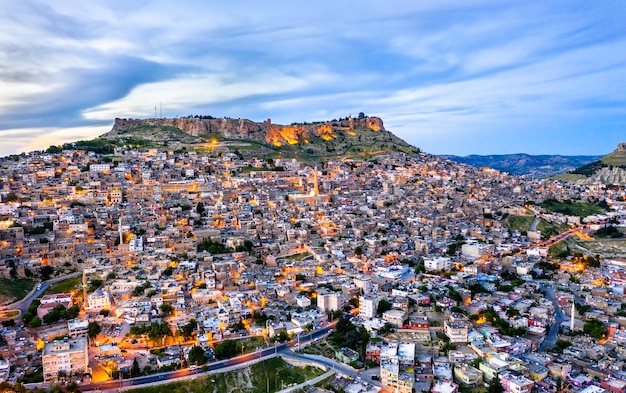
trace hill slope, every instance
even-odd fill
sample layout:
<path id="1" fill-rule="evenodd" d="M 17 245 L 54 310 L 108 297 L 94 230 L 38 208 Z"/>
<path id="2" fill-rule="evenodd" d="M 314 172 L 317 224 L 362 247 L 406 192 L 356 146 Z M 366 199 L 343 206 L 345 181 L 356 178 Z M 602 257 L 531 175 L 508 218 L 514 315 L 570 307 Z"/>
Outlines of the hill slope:
<path id="1" fill-rule="evenodd" d="M 126 141 L 148 145 L 175 146 L 186 145 L 199 147 L 214 148 L 219 146 L 233 148 L 242 154 L 250 151 L 261 156 L 280 156 L 284 158 L 295 157 L 302 159 L 324 159 L 341 157 L 354 158 L 365 158 L 376 155 L 394 152 L 416 153 L 420 151 L 385 129 L 381 118 L 361 116 L 323 122 L 309 123 L 296 123 L 289 125 L 277 125 L 268 120 L 259 122 L 243 119 L 200 117 L 152 119 L 115 119 L 115 123 L 111 131 L 101 136 L 101 139 L 120 143 Z"/>
<path id="2" fill-rule="evenodd" d="M 551 176 L 569 171 L 598 159 L 598 156 L 571 156 L 549 155 L 507 154 L 509 155 L 470 155 L 465 157 L 453 156 L 449 155 L 441 156 L 457 162 L 479 167 L 488 167 L 516 175 L 526 175 L 541 178 Z"/>
<path id="3" fill-rule="evenodd" d="M 626 143 L 620 143 L 615 151 L 597 160 L 577 168 L 565 174 L 554 177 L 564 181 L 578 182 L 584 184 L 600 183 L 601 184 L 626 184 Z"/>

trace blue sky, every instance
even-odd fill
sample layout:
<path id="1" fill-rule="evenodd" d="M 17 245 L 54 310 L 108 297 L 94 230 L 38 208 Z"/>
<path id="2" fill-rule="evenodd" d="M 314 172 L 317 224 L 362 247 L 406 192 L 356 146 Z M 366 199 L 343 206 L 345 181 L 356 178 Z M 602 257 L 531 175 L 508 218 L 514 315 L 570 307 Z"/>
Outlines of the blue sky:
<path id="1" fill-rule="evenodd" d="M 0 155 L 33 150 L 72 140 L 89 139 L 109 130 L 115 117 L 153 118 L 155 105 L 168 117 L 196 114 L 247 118 L 258 121 L 271 118 L 274 123 L 325 120 L 363 112 L 383 118 L 387 129 L 428 153 L 465 155 L 517 153 L 587 155 L 606 154 L 626 139 L 626 24 L 621 20 L 626 10 L 626 3 L 618 1 L 442 1 L 255 1 L 217 2 L 195 1 L 56 1 L 0 1 Z"/>

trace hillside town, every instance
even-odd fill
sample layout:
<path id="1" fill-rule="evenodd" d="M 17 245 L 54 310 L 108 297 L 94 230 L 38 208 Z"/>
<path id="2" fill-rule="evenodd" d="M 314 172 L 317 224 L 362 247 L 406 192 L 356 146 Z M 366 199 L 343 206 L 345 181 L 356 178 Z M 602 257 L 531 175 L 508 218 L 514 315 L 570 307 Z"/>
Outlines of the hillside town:
<path id="1" fill-rule="evenodd" d="M 591 239 L 599 232 L 625 225 L 625 191 L 620 187 L 576 184 L 547 179 L 529 180 L 487 168 L 475 168 L 423 153 L 412 155 L 392 153 L 365 161 L 339 160 L 307 164 L 291 158 L 245 158 L 232 147 L 214 146 L 209 154 L 191 149 L 166 150 L 125 146 L 108 153 L 77 149 L 50 149 L 0 159 L 0 277 L 32 283 L 26 298 L 7 299 L 2 308 L 5 316 L 15 309 L 17 316 L 3 318 L 0 343 L 0 380 L 34 387 L 73 381 L 84 390 L 97 390 L 97 383 L 192 367 L 210 370 L 212 362 L 289 343 L 295 352 L 324 356 L 345 364 L 363 375 L 340 391 L 432 392 L 497 391 L 496 385 L 507 392 L 626 392 L 626 341 L 625 260 L 560 245 L 568 239 Z M 560 213 L 541 206 L 544 201 L 568 202 L 599 208 L 591 214 Z"/>

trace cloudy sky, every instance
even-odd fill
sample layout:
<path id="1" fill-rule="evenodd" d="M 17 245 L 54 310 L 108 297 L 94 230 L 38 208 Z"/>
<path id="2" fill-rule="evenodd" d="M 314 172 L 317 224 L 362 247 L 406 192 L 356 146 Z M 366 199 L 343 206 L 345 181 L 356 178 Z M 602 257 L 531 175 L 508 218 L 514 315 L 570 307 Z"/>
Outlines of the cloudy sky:
<path id="1" fill-rule="evenodd" d="M 456 0 L 418 1 L 219 1 L 5 1 L 0 3 L 0 155 L 32 150 L 72 140 L 89 139 L 109 130 L 115 117 L 153 118 L 156 106 L 167 117 L 195 114 L 249 118 L 258 122 L 270 117 L 274 123 L 323 120 L 363 113 L 383 117 L 386 128 L 417 147 L 434 154 L 499 154 L 512 153 L 590 155 L 608 153 L 626 139 L 626 43 L 625 2 L 605 0 L 505 1 Z"/>

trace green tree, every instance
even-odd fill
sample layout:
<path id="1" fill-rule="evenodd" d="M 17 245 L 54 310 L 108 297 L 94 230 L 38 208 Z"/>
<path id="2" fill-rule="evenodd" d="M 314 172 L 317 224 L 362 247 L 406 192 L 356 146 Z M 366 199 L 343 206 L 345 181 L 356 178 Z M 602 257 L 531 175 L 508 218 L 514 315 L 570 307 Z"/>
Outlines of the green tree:
<path id="1" fill-rule="evenodd" d="M 133 364 L 131 370 L 131 377 L 134 377 L 132 378 L 139 376 L 141 373 L 141 371 L 137 358 L 134 358 L 133 360 Z"/>
<path id="2" fill-rule="evenodd" d="M 498 376 L 496 375 L 490 382 L 487 391 L 487 393 L 503 393 L 504 389 L 500 381 Z"/>
<path id="3" fill-rule="evenodd" d="M 92 321 L 93 322 L 89 322 L 87 329 L 88 336 L 92 341 L 99 333 L 100 335 L 101 330 L 102 330 L 100 325 L 98 322 Z"/>
<path id="4" fill-rule="evenodd" d="M 207 358 L 205 352 L 205 351 L 202 347 L 198 346 L 195 346 L 190 349 L 188 356 L 190 365 L 191 364 L 201 365 L 205 363 L 206 363 Z"/>
<path id="5" fill-rule="evenodd" d="M 605 334 L 604 324 L 598 319 L 593 319 L 589 321 L 584 323 L 583 330 L 585 334 L 587 334 L 593 338 L 598 339 L 602 338 Z"/>
<path id="6" fill-rule="evenodd" d="M 197 205 L 196 209 L 196 213 L 201 216 L 203 216 L 206 210 L 204 205 L 203 202 L 199 202 Z"/>
<path id="7" fill-rule="evenodd" d="M 82 391 L 81 390 L 77 382 L 75 381 L 71 381 L 65 385 L 65 392 L 70 393 L 79 393 Z"/>
<path id="8" fill-rule="evenodd" d="M 93 292 L 97 289 L 101 287 L 103 283 L 103 281 L 99 279 L 93 279 L 90 281 L 89 288 L 89 292 Z"/>
<path id="9" fill-rule="evenodd" d="M 23 322 L 25 325 L 29 325 L 29 324 L 32 320 L 33 319 L 33 315 L 29 312 L 25 312 L 22 316 L 21 318 Z"/>
<path id="10" fill-rule="evenodd" d="M 392 307 L 391 303 L 385 299 L 381 299 L 378 304 L 377 307 L 377 314 L 381 315 L 382 314 L 387 311 L 391 309 Z"/>
<path id="11" fill-rule="evenodd" d="M 181 333 L 185 340 L 189 340 L 192 336 L 194 332 L 198 325 L 197 321 L 195 319 L 191 319 L 190 321 L 181 328 Z"/>
<path id="12" fill-rule="evenodd" d="M 241 353 L 242 349 L 242 344 L 236 341 L 232 340 L 225 340 L 220 343 L 215 345 L 215 357 L 220 360 L 232 357 L 237 355 Z"/>
<path id="13" fill-rule="evenodd" d="M 42 281 L 46 281 L 50 279 L 50 278 L 54 272 L 54 268 L 53 267 L 48 265 L 41 268 L 40 274 Z"/>
<path id="14" fill-rule="evenodd" d="M 28 326 L 32 328 L 40 327 L 42 323 L 40 318 L 38 316 L 34 316 L 30 322 Z"/>
<path id="15" fill-rule="evenodd" d="M 171 305 L 167 303 L 162 303 L 159 308 L 163 315 L 167 315 L 165 316 L 172 314 L 173 310 L 174 310 L 172 306 Z"/>
<path id="16" fill-rule="evenodd" d="M 277 340 L 280 342 L 284 342 L 289 340 L 289 335 L 285 330 L 281 330 L 281 331 L 277 337 Z"/>
<path id="17" fill-rule="evenodd" d="M 18 196 L 13 192 L 9 192 L 6 197 L 6 199 L 7 203 L 18 202 L 19 200 Z"/>

